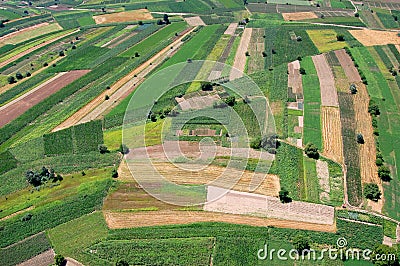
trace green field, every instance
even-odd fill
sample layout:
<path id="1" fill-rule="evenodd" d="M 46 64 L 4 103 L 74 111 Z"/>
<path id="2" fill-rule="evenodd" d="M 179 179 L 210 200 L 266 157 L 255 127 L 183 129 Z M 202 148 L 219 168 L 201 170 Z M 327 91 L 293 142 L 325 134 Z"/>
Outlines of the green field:
<path id="1" fill-rule="evenodd" d="M 166 46 L 167 42 L 168 44 L 170 39 L 174 37 L 176 33 L 180 33 L 182 31 L 186 28 L 186 22 L 176 22 L 178 23 L 173 23 L 160 30 L 126 51 L 120 55 L 126 57 L 131 57 L 135 56 L 136 51 L 140 55 L 145 54 L 154 50 L 161 43 L 165 43 Z"/>
<path id="2" fill-rule="evenodd" d="M 318 76 L 311 57 L 306 57 L 301 62 L 301 66 L 305 69 L 306 73 L 305 75 L 302 75 L 303 81 L 304 107 L 304 117 L 303 142 L 304 144 L 311 143 L 315 144 L 321 151 L 323 147 L 322 140 L 320 109 L 321 103 L 321 99 Z"/>

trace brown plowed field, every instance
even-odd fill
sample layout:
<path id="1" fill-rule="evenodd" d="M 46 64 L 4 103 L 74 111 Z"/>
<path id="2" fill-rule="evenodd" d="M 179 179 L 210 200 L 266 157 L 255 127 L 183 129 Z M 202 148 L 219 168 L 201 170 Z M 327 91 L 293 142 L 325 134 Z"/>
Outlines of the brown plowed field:
<path id="1" fill-rule="evenodd" d="M 334 160 L 340 163 L 343 163 L 343 145 L 341 124 L 339 108 L 333 107 L 322 107 L 321 114 L 322 123 L 323 147 L 324 147 L 323 154 L 329 158 Z"/>
<path id="2" fill-rule="evenodd" d="M 332 106 L 339 107 L 337 92 L 335 86 L 335 82 L 333 74 L 323 53 L 322 55 L 317 55 L 312 57 L 318 76 L 320 84 L 321 92 L 321 98 L 322 106 Z"/>
<path id="3" fill-rule="evenodd" d="M 54 261 L 55 254 L 53 249 L 48 250 L 24 262 L 17 265 L 18 266 L 33 266 L 31 265 L 38 266 L 44 266 L 51 265 L 55 262 Z"/>
<path id="4" fill-rule="evenodd" d="M 187 224 L 199 222 L 223 222 L 235 224 L 244 224 L 254 226 L 274 226 L 282 228 L 286 228 L 328 232 L 336 232 L 336 225 L 322 225 L 303 222 L 266 218 L 229 214 L 200 211 L 149 211 L 147 212 L 103 212 L 107 223 L 108 227 L 112 229 L 126 228 L 175 224 Z"/>
<path id="5" fill-rule="evenodd" d="M 348 79 L 351 83 L 361 82 L 361 78 L 357 70 L 354 66 L 354 64 L 350 57 L 343 48 L 342 50 L 337 50 L 336 49 L 335 54 L 339 61 Z"/>
<path id="6" fill-rule="evenodd" d="M 75 70 L 77 71 L 72 71 L 50 82 L 35 92 L 24 97 L 20 98 L 20 100 L 6 107 L 0 111 L 0 127 L 1 127 L 15 119 L 21 115 L 26 111 L 32 107 L 48 97 L 52 94 L 60 90 L 64 87 L 85 74 L 89 72 L 88 70 Z"/>
<path id="7" fill-rule="evenodd" d="M 302 94 L 303 93 L 302 80 L 300 72 L 300 64 L 298 60 L 288 63 L 288 73 L 289 71 L 288 78 L 288 87 L 291 87 L 293 93 L 298 93 Z"/>

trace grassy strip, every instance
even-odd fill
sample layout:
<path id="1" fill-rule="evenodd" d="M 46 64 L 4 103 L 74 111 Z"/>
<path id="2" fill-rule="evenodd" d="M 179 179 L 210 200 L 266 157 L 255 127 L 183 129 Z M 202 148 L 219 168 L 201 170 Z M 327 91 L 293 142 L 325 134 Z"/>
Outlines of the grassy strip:
<path id="1" fill-rule="evenodd" d="M 302 75 L 303 82 L 304 98 L 304 131 L 303 141 L 305 144 L 310 143 L 314 143 L 321 151 L 323 147 L 322 140 L 320 109 L 321 103 L 321 97 L 320 92 L 319 81 L 318 76 L 311 57 L 308 57 L 301 61 L 301 66 L 305 69 L 306 73 L 305 75 Z"/>

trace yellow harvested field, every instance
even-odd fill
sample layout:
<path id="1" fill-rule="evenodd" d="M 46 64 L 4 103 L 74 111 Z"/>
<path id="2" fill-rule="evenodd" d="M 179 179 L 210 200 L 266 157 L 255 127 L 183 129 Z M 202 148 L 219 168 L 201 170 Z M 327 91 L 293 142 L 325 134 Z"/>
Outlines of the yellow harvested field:
<path id="1" fill-rule="evenodd" d="M 282 15 L 285 21 L 293 21 L 302 20 L 318 18 L 318 17 L 315 13 L 311 12 L 297 12 L 293 13 L 282 13 Z"/>
<path id="2" fill-rule="evenodd" d="M 101 15 L 95 16 L 93 17 L 97 25 L 98 24 L 114 23 L 121 22 L 127 22 L 131 21 L 148 20 L 153 19 L 153 17 L 150 12 L 146 9 L 140 9 L 138 10 L 134 10 L 115 13 Z"/>
<path id="3" fill-rule="evenodd" d="M 333 107 L 322 107 L 321 113 L 323 142 L 323 148 L 324 146 L 323 154 L 327 157 L 336 161 L 343 164 L 343 147 L 341 126 L 340 113 L 339 108 Z"/>
<path id="4" fill-rule="evenodd" d="M 398 32 L 390 31 L 382 31 L 376 30 L 364 29 L 362 30 L 349 30 L 350 33 L 360 42 L 365 46 L 384 45 L 391 44 L 400 45 L 400 37 L 396 35 L 398 34 Z"/>
<path id="5" fill-rule="evenodd" d="M 321 53 L 327 52 L 329 51 L 343 49 L 341 48 L 347 47 L 347 43 L 345 42 L 341 42 L 337 41 L 337 35 L 336 31 L 329 29 L 325 30 L 307 30 L 307 32 L 309 36 L 315 45 Z"/>
<path id="6" fill-rule="evenodd" d="M 153 211 L 131 212 L 114 212 L 105 211 L 103 212 L 106 221 L 109 228 L 114 229 L 161 225 L 176 224 L 187 224 L 199 222 L 223 222 L 237 224 L 242 224 L 254 226 L 275 226 L 275 227 L 328 232 L 336 233 L 336 224 L 330 225 L 316 224 L 304 222 L 267 218 L 256 217 L 240 215 L 219 213 L 200 211 Z"/>

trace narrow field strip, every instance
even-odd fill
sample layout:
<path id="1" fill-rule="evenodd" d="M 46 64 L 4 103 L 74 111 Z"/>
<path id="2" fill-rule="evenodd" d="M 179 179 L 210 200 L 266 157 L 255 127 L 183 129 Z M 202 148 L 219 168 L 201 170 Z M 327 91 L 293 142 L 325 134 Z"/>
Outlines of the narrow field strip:
<path id="1" fill-rule="evenodd" d="M 338 107 L 338 99 L 336 90 L 334 77 L 332 72 L 324 55 L 325 54 L 320 55 L 312 56 L 313 61 L 316 69 L 320 84 L 321 102 L 322 106 L 333 106 Z"/>
<path id="2" fill-rule="evenodd" d="M 76 71 L 72 71 L 62 75 L 58 78 L 51 81 L 37 90 L 33 92 L 32 91 L 13 102 L 4 106 L 0 110 L 1 110 L 0 127 L 3 126 L 18 117 L 26 111 L 40 102 L 45 99 L 52 94 L 60 90 L 67 85 L 89 72 L 90 71 L 84 70 L 80 70 Z"/>
<path id="3" fill-rule="evenodd" d="M 230 80 L 231 80 L 242 77 L 245 70 L 246 62 L 247 60 L 246 53 L 248 50 L 252 33 L 252 28 L 246 28 L 243 32 L 239 46 L 236 52 L 233 68 L 230 74 Z"/>

